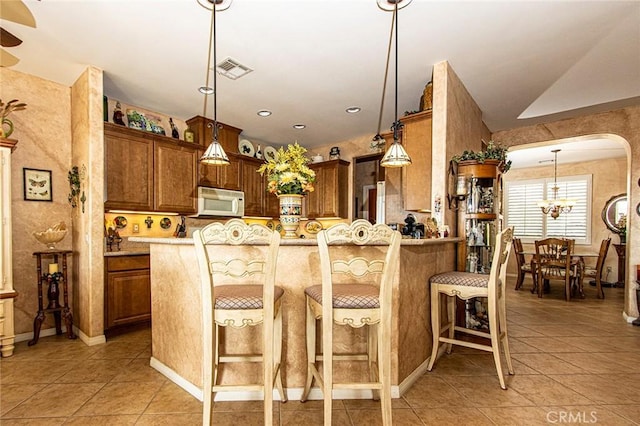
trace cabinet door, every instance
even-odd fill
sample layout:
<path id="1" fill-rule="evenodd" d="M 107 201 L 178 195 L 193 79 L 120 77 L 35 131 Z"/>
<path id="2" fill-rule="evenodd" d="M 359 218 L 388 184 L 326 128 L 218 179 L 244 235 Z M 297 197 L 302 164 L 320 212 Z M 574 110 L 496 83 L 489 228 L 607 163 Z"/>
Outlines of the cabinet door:
<path id="1" fill-rule="evenodd" d="M 154 162 L 155 210 L 191 214 L 196 212 L 197 206 L 196 184 L 197 180 L 197 150 L 193 147 L 188 147 L 162 141 L 155 141 Z"/>
<path id="2" fill-rule="evenodd" d="M 305 198 L 306 202 L 306 216 L 309 218 L 314 218 L 321 217 L 323 209 L 322 204 L 322 195 L 325 191 L 325 185 L 324 181 L 325 168 L 318 165 L 310 165 L 310 167 L 316 174 L 314 186 L 314 191 L 310 192 Z"/>
<path id="3" fill-rule="evenodd" d="M 242 190 L 242 184 L 239 157 L 232 154 L 227 154 L 231 163 L 226 166 L 217 166 L 209 165 L 198 162 L 198 185 L 233 190 Z M 198 159 L 203 155 L 204 150 L 198 150 Z"/>
<path id="4" fill-rule="evenodd" d="M 107 273 L 107 283 L 105 328 L 111 328 L 117 326 L 145 321 L 149 321 L 151 317 L 150 272 L 147 268 L 146 270 L 140 270 L 113 272 Z"/>
<path id="5" fill-rule="evenodd" d="M 268 184 L 266 176 L 263 179 L 263 184 L 265 189 L 264 196 L 264 212 L 263 214 L 265 217 L 278 218 L 280 214 L 279 205 L 279 200 L 276 195 L 266 191 Z"/>
<path id="6" fill-rule="evenodd" d="M 349 162 L 342 160 L 333 160 L 325 162 L 310 165 L 310 168 L 316 172 L 315 190 L 307 196 L 307 216 L 310 218 L 327 217 L 340 217 L 344 218 L 348 217 L 348 172 Z"/>
<path id="7" fill-rule="evenodd" d="M 432 126 L 431 111 L 420 113 L 403 118 L 404 127 L 402 134 L 403 144 L 413 163 L 409 166 L 402 168 L 402 190 L 404 201 L 404 209 L 412 211 L 429 210 L 431 206 L 431 190 L 432 150 Z"/>
<path id="8" fill-rule="evenodd" d="M 105 162 L 106 194 L 105 209 L 112 209 L 142 210 L 149 211 L 153 209 L 153 140 L 140 138 L 106 129 L 105 134 Z"/>
<path id="9" fill-rule="evenodd" d="M 264 185 L 265 181 L 262 175 L 257 172 L 258 167 L 262 164 L 262 160 L 254 160 L 250 158 L 246 158 L 241 161 L 241 170 L 245 203 L 245 215 L 250 216 L 263 216 L 264 212 L 265 187 Z"/>

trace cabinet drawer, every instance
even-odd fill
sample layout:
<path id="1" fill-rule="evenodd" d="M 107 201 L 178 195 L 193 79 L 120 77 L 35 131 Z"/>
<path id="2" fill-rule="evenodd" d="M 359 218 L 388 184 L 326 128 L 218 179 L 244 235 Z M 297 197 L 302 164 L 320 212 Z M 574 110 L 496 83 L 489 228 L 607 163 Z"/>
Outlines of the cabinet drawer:
<path id="1" fill-rule="evenodd" d="M 150 255 L 138 255 L 136 256 L 122 256 L 108 257 L 106 258 L 107 268 L 108 273 L 109 272 L 130 270 L 145 269 L 150 269 Z"/>

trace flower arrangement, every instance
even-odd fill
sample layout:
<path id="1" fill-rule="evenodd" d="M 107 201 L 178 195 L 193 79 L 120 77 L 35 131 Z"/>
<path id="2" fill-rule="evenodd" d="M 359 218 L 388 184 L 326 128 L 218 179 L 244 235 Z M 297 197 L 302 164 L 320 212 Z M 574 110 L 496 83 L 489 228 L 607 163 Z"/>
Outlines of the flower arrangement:
<path id="1" fill-rule="evenodd" d="M 465 150 L 462 154 L 453 156 L 452 160 L 457 163 L 468 160 L 474 160 L 480 163 L 484 163 L 487 160 L 498 160 L 501 162 L 500 169 L 504 174 L 510 169 L 512 162 L 506 158 L 508 147 L 504 147 L 496 144 L 492 140 L 488 142 L 485 150 L 480 152 L 469 151 Z"/>
<path id="2" fill-rule="evenodd" d="M 268 191 L 274 194 L 280 195 L 285 194 L 289 195 L 294 194 L 298 194 L 303 195 L 314 190 L 313 183 L 315 180 L 315 172 L 307 166 L 310 160 L 303 155 L 308 151 L 296 142 L 292 145 L 288 145 L 286 150 L 280 146 L 274 159 L 270 159 L 257 170 L 261 175 L 267 175 L 268 181 Z"/>

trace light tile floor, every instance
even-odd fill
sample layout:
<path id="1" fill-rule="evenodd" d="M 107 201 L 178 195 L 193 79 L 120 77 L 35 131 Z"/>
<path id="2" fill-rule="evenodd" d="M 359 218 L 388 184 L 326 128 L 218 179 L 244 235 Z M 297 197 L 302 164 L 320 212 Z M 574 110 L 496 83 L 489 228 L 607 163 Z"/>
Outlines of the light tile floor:
<path id="1" fill-rule="evenodd" d="M 521 425 L 587 423 L 602 425 L 640 425 L 640 328 L 626 324 L 622 318 L 623 289 L 606 288 L 606 300 L 596 299 L 594 287 L 586 287 L 586 298 L 565 302 L 560 286 L 552 285 L 552 293 L 540 299 L 524 288 L 520 291 L 508 290 L 508 316 L 510 341 L 516 374 L 507 378 L 508 390 L 500 390 L 491 354 L 454 346 L 454 352 L 439 359 L 433 371 L 425 374 L 402 398 L 393 401 L 393 425 Z M 201 403 L 177 386 L 149 367 L 150 347 L 150 331 L 144 330 L 115 337 L 103 345 L 88 347 L 79 341 L 69 341 L 63 336 L 44 337 L 33 348 L 22 342 L 16 345 L 15 356 L 0 360 L 0 423 L 7 426 L 17 424 L 42 425 L 70 424 L 75 425 L 198 425 L 201 421 Z M 381 424 L 378 403 L 366 400 L 345 400 L 334 403 L 333 425 L 373 425 Z M 275 403 L 274 425 L 322 425 L 322 403 L 290 401 L 284 404 Z M 215 423 L 223 425 L 262 425 L 262 402 L 222 402 L 215 404 Z"/>

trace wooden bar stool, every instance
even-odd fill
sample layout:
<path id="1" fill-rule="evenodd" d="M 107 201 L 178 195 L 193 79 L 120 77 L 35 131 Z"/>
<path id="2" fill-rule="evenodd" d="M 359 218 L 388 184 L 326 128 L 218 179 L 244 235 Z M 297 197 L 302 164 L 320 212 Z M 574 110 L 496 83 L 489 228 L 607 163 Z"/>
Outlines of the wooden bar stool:
<path id="1" fill-rule="evenodd" d="M 392 286 L 399 262 L 400 233 L 383 224 L 371 225 L 367 220 L 357 220 L 350 224 L 338 224 L 318 233 L 318 246 L 321 266 L 322 284 L 306 288 L 306 332 L 308 367 L 305 387 L 302 398 L 303 402 L 307 399 L 314 377 L 322 390 L 324 401 L 324 425 L 330 425 L 332 412 L 332 393 L 334 389 L 371 389 L 375 395 L 380 394 L 383 425 L 392 425 L 391 402 L 391 352 Z M 366 350 L 362 353 L 334 354 L 333 323 L 358 328 L 366 326 L 368 330 Z M 368 382 L 335 382 L 333 375 L 333 361 L 363 361 L 368 363 L 370 376 Z M 322 354 L 316 353 L 316 322 L 319 318 L 322 322 Z M 317 363 L 322 361 L 322 375 Z"/>
<path id="2" fill-rule="evenodd" d="M 504 349 L 509 374 L 514 374 L 508 343 L 506 316 L 505 289 L 507 262 L 512 246 L 513 228 L 508 228 L 497 235 L 491 270 L 489 275 L 464 272 L 447 272 L 431 277 L 431 314 L 433 343 L 431 355 L 427 369 L 431 372 L 436 360 L 440 343 L 447 343 L 447 353 L 451 353 L 451 344 L 492 352 L 502 390 L 506 388 L 501 365 L 500 350 L 502 345 Z M 479 297 L 486 297 L 488 301 L 489 333 L 454 325 L 455 319 L 456 296 L 464 300 Z M 489 345 L 472 342 L 455 338 L 455 331 L 490 339 Z M 441 293 L 449 297 L 447 306 L 448 324 L 441 328 L 440 297 Z M 441 337 L 442 333 L 449 331 L 447 337 Z"/>
<path id="3" fill-rule="evenodd" d="M 279 392 L 281 401 L 286 401 L 280 373 L 282 338 L 282 315 L 281 308 L 283 289 L 275 286 L 276 263 L 280 240 L 280 234 L 262 225 L 256 224 L 247 225 L 240 219 L 232 219 L 225 223 L 213 223 L 194 233 L 193 237 L 201 275 L 203 326 L 203 424 L 212 424 L 213 393 L 221 391 L 264 391 L 264 425 L 271 425 L 273 420 L 273 393 L 274 381 Z M 263 325 L 262 354 L 230 355 L 221 351 L 220 327 L 242 328 Z M 262 382 L 257 384 L 218 384 L 221 363 L 262 362 Z M 232 347 L 232 342 L 226 341 L 225 347 Z"/>

